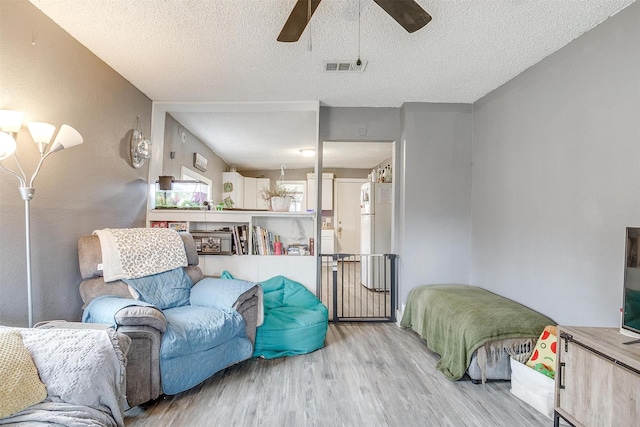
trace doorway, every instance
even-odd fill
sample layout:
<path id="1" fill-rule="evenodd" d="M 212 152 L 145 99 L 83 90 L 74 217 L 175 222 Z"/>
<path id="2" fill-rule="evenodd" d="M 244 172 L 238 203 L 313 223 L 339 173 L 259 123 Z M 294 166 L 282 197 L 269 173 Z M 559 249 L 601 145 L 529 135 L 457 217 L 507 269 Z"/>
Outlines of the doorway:
<path id="1" fill-rule="evenodd" d="M 319 278 L 321 300 L 329 309 L 329 318 L 333 321 L 395 321 L 396 271 L 396 258 L 393 254 L 394 246 L 392 234 L 395 208 L 392 173 L 395 163 L 395 142 L 348 142 L 326 141 L 322 145 L 322 173 L 332 173 L 334 177 L 332 190 L 333 194 L 333 211 L 322 211 L 323 234 L 320 247 L 321 267 Z M 323 226 L 332 222 L 333 244 L 325 245 L 325 237 L 328 232 Z M 378 204 L 380 215 L 374 215 L 375 210 L 365 211 L 362 206 L 373 209 Z M 368 205 L 376 194 L 381 197 L 376 204 Z M 334 248 L 330 252 L 325 248 Z"/>
<path id="2" fill-rule="evenodd" d="M 360 253 L 361 232 L 360 213 L 360 194 L 362 185 L 366 183 L 368 179 L 360 178 L 336 178 L 334 181 L 334 221 L 335 227 L 335 246 L 337 253 L 352 254 Z"/>

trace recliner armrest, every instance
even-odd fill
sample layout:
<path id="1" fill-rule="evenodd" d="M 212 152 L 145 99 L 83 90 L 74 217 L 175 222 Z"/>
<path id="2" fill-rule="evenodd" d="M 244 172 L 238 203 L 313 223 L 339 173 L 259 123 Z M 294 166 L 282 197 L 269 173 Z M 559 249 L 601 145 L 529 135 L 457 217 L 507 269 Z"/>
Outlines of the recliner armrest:
<path id="1" fill-rule="evenodd" d="M 150 304 L 140 301 L 126 298 L 110 296 L 103 296 L 92 300 L 87 306 L 84 311 L 82 321 L 86 323 L 102 323 L 111 325 L 117 328 L 120 326 L 148 326 L 158 330 L 162 333 L 166 332 L 167 324 L 166 319 L 161 310 Z"/>
<path id="2" fill-rule="evenodd" d="M 258 296 L 254 296 L 238 304 L 234 305 L 234 309 L 245 319 L 245 333 L 253 345 L 255 345 L 255 340 L 259 314 L 260 312 L 259 307 L 262 303 Z"/>
<path id="3" fill-rule="evenodd" d="M 119 310 L 115 313 L 114 318 L 118 326 L 147 326 L 155 328 L 162 333 L 166 332 L 167 326 L 167 322 L 163 313 L 155 307 L 134 305 L 125 307 Z"/>

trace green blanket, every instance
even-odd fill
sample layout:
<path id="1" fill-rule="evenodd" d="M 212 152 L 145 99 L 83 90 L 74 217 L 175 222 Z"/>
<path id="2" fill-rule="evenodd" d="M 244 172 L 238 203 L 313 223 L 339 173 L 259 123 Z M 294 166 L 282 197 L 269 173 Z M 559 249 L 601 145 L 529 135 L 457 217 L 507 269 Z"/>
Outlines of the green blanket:
<path id="1" fill-rule="evenodd" d="M 410 292 L 401 322 L 401 327 L 410 327 L 424 339 L 429 349 L 439 354 L 441 358 L 437 365 L 437 369 L 450 379 L 457 380 L 463 376 L 469 365 L 474 351 L 489 341 L 516 338 L 530 338 L 537 339 L 542 332 L 545 326 L 555 324 L 551 319 L 520 304 L 480 288 L 466 285 L 427 285 L 415 288 Z"/>

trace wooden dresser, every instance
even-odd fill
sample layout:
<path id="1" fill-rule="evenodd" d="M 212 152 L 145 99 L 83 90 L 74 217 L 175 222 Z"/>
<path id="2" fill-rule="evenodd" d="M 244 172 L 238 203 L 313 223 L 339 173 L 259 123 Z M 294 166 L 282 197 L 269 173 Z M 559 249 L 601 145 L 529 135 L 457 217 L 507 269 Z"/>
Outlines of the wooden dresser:
<path id="1" fill-rule="evenodd" d="M 613 426 L 640 426 L 640 343 L 624 345 L 634 339 L 623 335 L 613 328 L 573 327 L 560 326 L 558 337 L 554 426 L 558 426 L 561 417 L 575 426 L 596 427 Z"/>

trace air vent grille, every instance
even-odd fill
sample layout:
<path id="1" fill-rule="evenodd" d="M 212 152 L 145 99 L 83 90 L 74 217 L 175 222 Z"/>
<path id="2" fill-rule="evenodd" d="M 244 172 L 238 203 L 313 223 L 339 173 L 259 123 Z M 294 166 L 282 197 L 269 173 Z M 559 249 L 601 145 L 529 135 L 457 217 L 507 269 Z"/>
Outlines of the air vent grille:
<path id="1" fill-rule="evenodd" d="M 362 72 L 366 69 L 367 61 L 361 61 L 359 66 L 357 61 L 325 61 L 324 66 L 324 71 L 329 72 Z"/>

